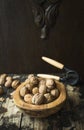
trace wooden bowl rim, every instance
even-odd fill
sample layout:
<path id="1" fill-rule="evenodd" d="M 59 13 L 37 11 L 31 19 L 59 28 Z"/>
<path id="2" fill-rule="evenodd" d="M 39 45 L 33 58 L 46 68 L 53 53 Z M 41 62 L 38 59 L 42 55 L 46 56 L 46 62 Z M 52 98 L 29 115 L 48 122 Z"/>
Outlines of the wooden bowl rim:
<path id="1" fill-rule="evenodd" d="M 16 105 L 17 106 L 23 109 L 33 111 L 33 110 L 36 111 L 40 111 L 50 109 L 55 108 L 61 105 L 66 99 L 66 90 L 64 84 L 58 81 L 54 81 L 57 83 L 57 88 L 59 89 L 60 93 L 59 97 L 55 100 L 54 101 L 47 104 L 37 105 L 30 104 L 26 103 L 22 98 L 21 100 L 21 97 L 19 93 L 20 89 L 28 83 L 27 81 L 25 82 L 23 82 L 15 91 L 13 95 L 14 102 Z"/>

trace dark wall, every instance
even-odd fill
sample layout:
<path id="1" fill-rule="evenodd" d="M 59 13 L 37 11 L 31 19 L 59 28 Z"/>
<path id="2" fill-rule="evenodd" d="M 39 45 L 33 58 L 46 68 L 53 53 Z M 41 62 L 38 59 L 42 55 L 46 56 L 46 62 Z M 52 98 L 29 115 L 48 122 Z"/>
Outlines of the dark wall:
<path id="1" fill-rule="evenodd" d="M 29 0 L 0 0 L 0 72 L 17 73 L 36 73 L 41 72 L 50 73 L 57 72 L 57 69 L 45 63 L 41 60 L 41 56 L 47 56 L 63 63 L 67 66 L 72 68 L 78 71 L 78 72 L 84 79 L 84 69 L 83 71 L 84 65 L 84 0 L 63 0 L 59 9 L 59 14 L 55 27 L 51 30 L 50 35 L 47 40 L 42 40 L 38 37 L 40 37 L 40 31 L 35 25 L 33 21 L 32 11 L 31 10 L 31 6 Z"/>

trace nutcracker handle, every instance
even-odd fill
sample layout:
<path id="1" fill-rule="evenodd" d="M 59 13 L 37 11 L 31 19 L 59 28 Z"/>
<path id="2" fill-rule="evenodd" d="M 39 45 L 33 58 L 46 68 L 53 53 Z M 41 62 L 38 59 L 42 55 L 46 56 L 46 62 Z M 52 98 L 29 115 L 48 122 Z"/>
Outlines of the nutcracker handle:
<path id="1" fill-rule="evenodd" d="M 54 79 L 60 81 L 60 77 L 58 76 L 51 75 L 45 74 L 37 74 L 37 76 L 43 78 Z"/>
<path id="2" fill-rule="evenodd" d="M 63 64 L 59 62 L 54 60 L 47 57 L 44 57 L 43 55 L 42 59 L 48 63 L 60 69 L 63 69 L 64 67 L 64 65 Z"/>

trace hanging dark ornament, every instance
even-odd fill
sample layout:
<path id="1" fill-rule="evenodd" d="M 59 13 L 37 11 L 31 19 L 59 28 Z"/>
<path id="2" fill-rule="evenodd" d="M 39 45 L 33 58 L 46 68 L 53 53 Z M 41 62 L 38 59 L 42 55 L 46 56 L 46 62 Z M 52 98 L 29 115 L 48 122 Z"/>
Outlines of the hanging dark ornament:
<path id="1" fill-rule="evenodd" d="M 34 18 L 34 21 L 38 28 L 39 27 L 41 30 L 41 34 L 40 38 L 43 39 L 45 39 L 47 36 L 49 32 L 50 28 L 54 26 L 56 22 L 56 20 L 58 13 L 58 8 L 60 4 L 60 0 L 32 0 L 32 4 L 33 2 L 32 6 L 32 10 Z"/>

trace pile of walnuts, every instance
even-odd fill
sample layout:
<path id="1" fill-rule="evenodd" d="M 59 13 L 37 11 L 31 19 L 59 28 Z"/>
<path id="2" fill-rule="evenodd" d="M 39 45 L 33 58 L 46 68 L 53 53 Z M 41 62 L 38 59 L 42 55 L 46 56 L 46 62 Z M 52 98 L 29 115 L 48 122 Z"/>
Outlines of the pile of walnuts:
<path id="1" fill-rule="evenodd" d="M 32 74 L 30 74 L 26 80 L 27 83 L 20 89 L 20 95 L 21 97 L 26 103 L 38 105 L 43 104 L 49 103 L 58 98 L 59 94 L 60 94 L 58 88 L 56 86 L 56 82 L 52 79 L 41 79 L 37 77 Z"/>
<path id="2" fill-rule="evenodd" d="M 14 79 L 10 76 L 6 74 L 1 74 L 0 77 L 0 97 L 3 93 L 4 95 L 4 90 L 3 86 L 5 86 L 7 88 L 13 87 L 11 88 L 16 89 L 20 83 L 21 82 L 17 79 Z"/>

